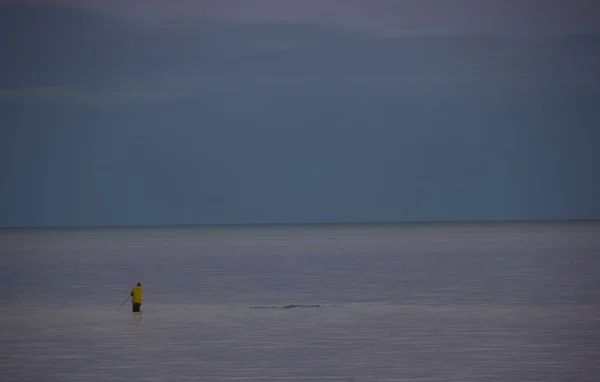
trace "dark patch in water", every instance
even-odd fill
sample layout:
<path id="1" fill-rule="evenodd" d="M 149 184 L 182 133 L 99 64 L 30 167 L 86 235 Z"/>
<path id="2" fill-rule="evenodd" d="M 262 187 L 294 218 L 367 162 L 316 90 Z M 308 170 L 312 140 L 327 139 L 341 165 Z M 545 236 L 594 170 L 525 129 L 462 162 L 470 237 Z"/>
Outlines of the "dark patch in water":
<path id="1" fill-rule="evenodd" d="M 254 306 L 251 308 L 256 309 L 282 309 L 301 308 L 314 308 L 321 307 L 321 305 L 286 305 L 284 306 Z"/>

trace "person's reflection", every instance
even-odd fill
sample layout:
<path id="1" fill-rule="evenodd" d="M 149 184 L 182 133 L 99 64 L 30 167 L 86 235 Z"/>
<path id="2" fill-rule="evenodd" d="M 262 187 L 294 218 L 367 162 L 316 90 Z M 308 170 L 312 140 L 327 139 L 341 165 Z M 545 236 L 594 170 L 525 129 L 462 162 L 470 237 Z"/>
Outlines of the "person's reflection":
<path id="1" fill-rule="evenodd" d="M 135 314 L 134 316 L 133 314 L 133 323 L 136 327 L 140 327 L 142 324 L 142 319 L 143 315 L 139 314 Z"/>

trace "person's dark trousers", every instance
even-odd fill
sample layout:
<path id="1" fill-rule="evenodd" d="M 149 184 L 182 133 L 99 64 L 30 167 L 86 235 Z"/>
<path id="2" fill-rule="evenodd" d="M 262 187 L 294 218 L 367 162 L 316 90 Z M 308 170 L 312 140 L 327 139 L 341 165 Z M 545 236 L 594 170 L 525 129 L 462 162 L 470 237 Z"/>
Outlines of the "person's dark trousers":
<path id="1" fill-rule="evenodd" d="M 137 303 L 133 303 L 132 306 L 132 311 L 135 312 L 140 312 L 141 304 Z"/>

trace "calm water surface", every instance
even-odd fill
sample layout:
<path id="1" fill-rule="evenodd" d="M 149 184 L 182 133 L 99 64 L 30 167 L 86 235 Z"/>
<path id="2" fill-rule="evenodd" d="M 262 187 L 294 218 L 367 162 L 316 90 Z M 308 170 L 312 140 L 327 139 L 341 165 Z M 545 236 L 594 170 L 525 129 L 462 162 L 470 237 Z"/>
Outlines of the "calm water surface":
<path id="1" fill-rule="evenodd" d="M 0 230 L 0 381 L 475 381 L 600 381 L 600 223 L 524 223 L 514 224 L 335 225 L 203 228 Z M 129 304 L 118 308 L 138 280 L 144 285 L 143 314 L 132 315 Z"/>

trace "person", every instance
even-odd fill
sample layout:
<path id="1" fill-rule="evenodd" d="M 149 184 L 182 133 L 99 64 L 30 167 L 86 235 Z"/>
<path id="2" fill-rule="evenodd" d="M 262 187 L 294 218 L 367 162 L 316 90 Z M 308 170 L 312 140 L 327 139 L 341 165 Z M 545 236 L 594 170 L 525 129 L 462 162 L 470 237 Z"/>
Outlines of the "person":
<path id="1" fill-rule="evenodd" d="M 140 310 L 142 302 L 142 295 L 143 291 L 142 288 L 141 283 L 138 282 L 137 285 L 130 292 L 131 299 L 132 303 L 132 311 L 135 312 L 140 312 Z"/>

